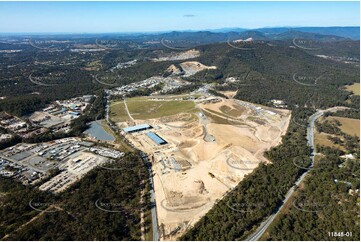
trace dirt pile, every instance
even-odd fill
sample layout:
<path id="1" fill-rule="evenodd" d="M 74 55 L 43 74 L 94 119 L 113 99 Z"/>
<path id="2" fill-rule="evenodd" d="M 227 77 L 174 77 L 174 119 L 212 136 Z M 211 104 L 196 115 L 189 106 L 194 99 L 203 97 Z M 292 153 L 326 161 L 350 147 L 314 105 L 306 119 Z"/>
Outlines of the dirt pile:
<path id="1" fill-rule="evenodd" d="M 166 73 L 170 74 L 171 75 L 180 75 L 182 73 L 181 69 L 180 69 L 173 64 L 171 65 L 166 69 Z"/>
<path id="2" fill-rule="evenodd" d="M 164 61 L 168 61 L 185 60 L 195 58 L 200 56 L 200 52 L 198 50 L 192 49 L 190 50 L 189 50 L 181 52 L 174 52 L 157 57 L 159 58 L 154 58 L 153 61 L 157 62 Z"/>
<path id="3" fill-rule="evenodd" d="M 184 76 L 190 76 L 195 74 L 198 72 L 209 69 L 215 69 L 218 67 L 214 66 L 207 66 L 199 62 L 193 61 L 187 61 L 189 62 L 184 62 L 180 64 L 180 66 L 184 72 Z"/>

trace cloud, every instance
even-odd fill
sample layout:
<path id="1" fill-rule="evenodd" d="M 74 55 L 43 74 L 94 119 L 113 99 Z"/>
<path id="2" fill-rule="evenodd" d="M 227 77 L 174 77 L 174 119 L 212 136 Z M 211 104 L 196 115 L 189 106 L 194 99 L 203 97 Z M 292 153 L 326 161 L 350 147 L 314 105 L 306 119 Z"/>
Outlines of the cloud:
<path id="1" fill-rule="evenodd" d="M 189 18 L 193 17 L 196 17 L 196 15 L 190 14 L 186 14 L 182 16 L 185 17 L 191 17 Z"/>

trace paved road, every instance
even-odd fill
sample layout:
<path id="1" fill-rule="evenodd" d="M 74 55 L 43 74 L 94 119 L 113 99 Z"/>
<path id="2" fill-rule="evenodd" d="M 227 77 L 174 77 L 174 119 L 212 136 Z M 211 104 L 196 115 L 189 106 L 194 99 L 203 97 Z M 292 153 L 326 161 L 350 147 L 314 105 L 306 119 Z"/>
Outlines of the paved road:
<path id="1" fill-rule="evenodd" d="M 204 135 L 203 139 L 207 142 L 213 142 L 215 141 L 215 137 L 208 132 L 207 126 L 210 122 L 207 116 L 199 109 L 200 111 L 197 116 L 198 116 L 200 123 L 202 126 L 204 131 Z"/>
<path id="2" fill-rule="evenodd" d="M 304 179 L 308 173 L 310 169 L 309 169 L 304 173 L 300 176 L 300 177 L 295 183 L 295 184 L 287 193 L 284 200 L 283 201 L 281 206 L 270 216 L 264 221 L 261 224 L 255 232 L 246 239 L 249 241 L 256 241 L 260 239 L 263 234 L 268 228 L 271 224 L 280 211 L 282 210 L 284 206 L 292 195 L 295 190 L 295 189 Z M 311 148 L 311 152 L 310 156 L 311 162 L 311 166 L 309 167 L 312 167 L 314 162 L 314 130 L 315 124 L 314 124 L 317 119 L 323 115 L 324 111 L 320 110 L 310 116 L 309 121 L 308 119 L 307 136 L 308 144 Z"/>
<path id="3" fill-rule="evenodd" d="M 153 240 L 153 241 L 157 241 L 159 240 L 158 227 L 157 216 L 156 209 L 156 205 L 154 191 L 153 173 L 151 167 L 150 162 L 147 157 L 146 154 L 142 153 L 142 157 L 144 160 L 146 162 L 149 174 L 150 192 L 151 213 L 152 219 Z"/>
<path id="4" fill-rule="evenodd" d="M 150 162 L 146 154 L 142 153 L 141 154 L 141 155 L 146 164 L 148 171 L 149 175 L 150 191 L 151 214 L 152 218 L 153 241 L 157 241 L 159 240 L 158 227 L 157 215 L 156 210 L 156 206 L 154 190 L 153 174 Z M 115 127 L 110 123 L 109 114 L 109 110 L 110 104 L 109 100 L 110 96 L 107 96 L 106 113 L 106 119 L 109 126 L 113 131 L 117 133 L 119 132 L 116 127 Z M 127 144 L 133 148 L 135 147 L 131 144 L 127 142 Z"/>

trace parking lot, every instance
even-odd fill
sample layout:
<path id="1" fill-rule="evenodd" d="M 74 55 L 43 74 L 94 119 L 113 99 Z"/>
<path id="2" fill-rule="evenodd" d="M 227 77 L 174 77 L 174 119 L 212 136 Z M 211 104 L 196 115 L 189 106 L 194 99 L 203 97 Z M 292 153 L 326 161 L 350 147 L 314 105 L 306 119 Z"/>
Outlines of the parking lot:
<path id="1" fill-rule="evenodd" d="M 59 192 L 64 190 L 79 179 L 93 168 L 106 162 L 113 159 L 117 159 L 125 155 L 124 153 L 113 149 L 97 146 L 91 142 L 83 141 L 78 138 L 66 138 L 43 143 L 31 144 L 21 143 L 0 151 L 0 175 L 18 180 L 25 184 L 38 184 L 55 169 L 59 169 L 60 173 L 40 186 L 40 189 L 55 192 Z"/>

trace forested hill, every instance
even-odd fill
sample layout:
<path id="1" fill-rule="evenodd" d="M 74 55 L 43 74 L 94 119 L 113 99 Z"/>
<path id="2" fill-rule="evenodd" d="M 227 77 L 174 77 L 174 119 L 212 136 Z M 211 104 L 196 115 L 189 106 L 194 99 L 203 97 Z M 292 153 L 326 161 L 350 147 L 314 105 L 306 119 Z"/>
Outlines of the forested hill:
<path id="1" fill-rule="evenodd" d="M 318 57 L 310 51 L 288 45 L 283 42 L 278 45 L 273 42 L 272 46 L 265 42 L 256 42 L 252 44 L 243 44 L 241 49 L 233 48 L 226 44 L 218 44 L 199 47 L 202 53 L 198 60 L 202 63 L 208 65 L 214 65 L 218 67 L 216 70 L 208 70 L 198 73 L 190 78 L 193 81 L 206 81 L 219 83 L 216 87 L 220 90 L 225 90 L 229 89 L 238 90 L 237 98 L 263 104 L 269 104 L 270 99 L 281 99 L 286 101 L 292 106 L 302 106 L 306 105 L 321 108 L 339 105 L 346 105 L 350 106 L 350 101 L 345 102 L 349 97 L 350 93 L 342 89 L 342 86 L 356 82 L 359 82 L 359 66 L 356 64 L 348 64 Z M 232 84 L 225 84 L 227 77 L 235 77 L 240 81 Z M 355 58 L 359 58 L 358 53 L 359 47 L 352 43 L 354 47 L 352 52 Z M 354 103 L 357 103 L 357 97 L 352 97 L 355 98 Z M 332 48 L 333 44 L 325 47 Z"/>

